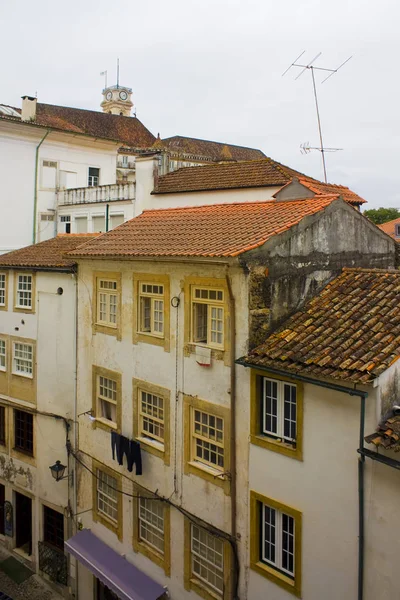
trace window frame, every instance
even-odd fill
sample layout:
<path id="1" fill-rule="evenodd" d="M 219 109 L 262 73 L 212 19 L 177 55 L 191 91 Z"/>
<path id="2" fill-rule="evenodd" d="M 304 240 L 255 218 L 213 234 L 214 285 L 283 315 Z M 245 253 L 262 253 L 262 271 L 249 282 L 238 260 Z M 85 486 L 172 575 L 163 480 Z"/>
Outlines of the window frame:
<path id="1" fill-rule="evenodd" d="M 33 343 L 28 342 L 21 340 L 15 341 L 14 339 L 12 342 L 12 375 L 23 377 L 27 379 L 33 379 L 35 372 L 35 348 Z M 27 362 L 31 362 L 31 372 L 21 371 L 16 370 L 16 362 L 18 359 L 15 354 L 16 349 L 16 345 L 23 346 L 30 346 L 31 350 L 31 359 L 23 358 L 19 357 L 19 360 Z"/>
<path id="2" fill-rule="evenodd" d="M 100 185 L 100 181 L 101 169 L 100 167 L 88 167 L 88 187 L 97 187 Z M 91 170 L 97 172 L 96 176 L 92 173 L 91 175 Z"/>
<path id="3" fill-rule="evenodd" d="M 192 284 L 190 292 L 191 294 L 190 300 L 191 312 L 191 330 L 190 342 L 196 345 L 223 351 L 225 344 L 225 311 L 226 301 L 225 296 L 226 292 L 224 288 L 220 287 L 212 287 Z M 199 314 L 197 306 L 207 307 L 205 328 L 206 328 L 206 342 L 196 339 L 195 330 L 199 328 L 195 322 L 196 318 L 195 313 Z M 215 299 L 196 297 L 196 291 L 203 292 L 215 292 L 217 295 L 222 293 L 222 299 Z M 220 332 L 216 329 L 212 329 L 212 320 L 222 322 L 222 331 Z M 221 332 L 222 340 L 220 343 L 211 340 L 214 331 L 217 335 Z M 213 310 L 222 311 L 222 317 L 213 318 L 212 313 Z"/>
<path id="4" fill-rule="evenodd" d="M 0 446 L 7 447 L 8 445 L 8 407 L 4 405 L 0 405 Z"/>
<path id="5" fill-rule="evenodd" d="M 212 532 L 186 519 L 184 525 L 184 586 L 186 590 L 194 592 L 206 600 L 228 600 L 231 596 L 232 592 L 231 588 L 232 578 L 230 578 L 232 561 L 232 551 L 228 542 L 222 538 L 220 538 Z M 210 536 L 221 540 L 222 548 L 222 561 L 223 565 L 221 573 L 223 580 L 223 590 L 220 592 L 198 576 L 193 571 L 193 528 L 196 528 Z"/>
<path id="6" fill-rule="evenodd" d="M 185 356 L 189 356 L 196 353 L 196 347 L 201 347 L 210 348 L 212 360 L 222 360 L 226 366 L 230 366 L 231 362 L 231 354 L 230 349 L 231 343 L 230 318 L 231 302 L 227 282 L 225 278 L 210 278 L 190 276 L 185 278 L 183 283 L 184 297 L 184 348 Z M 206 288 L 210 290 L 216 290 L 223 291 L 223 303 L 217 305 L 223 309 L 223 345 L 203 344 L 193 341 L 193 309 L 192 296 L 194 288 Z"/>
<path id="7" fill-rule="evenodd" d="M 229 471 L 230 473 L 230 409 L 223 406 L 202 400 L 196 397 L 184 395 L 184 473 L 187 475 L 192 474 L 200 477 L 223 489 L 226 495 L 230 495 L 231 491 Z M 196 459 L 194 452 L 194 412 L 198 411 L 223 420 L 223 438 L 224 464 L 223 468 L 217 467 L 205 462 Z"/>
<path id="8" fill-rule="evenodd" d="M 170 507 L 167 503 L 156 500 L 163 509 L 164 547 L 162 552 L 140 537 L 140 496 L 143 496 L 145 503 L 156 498 L 155 494 L 134 483 L 134 494 L 138 497 L 133 498 L 133 535 L 132 544 L 134 551 L 142 554 L 151 560 L 164 570 L 166 576 L 170 577 L 171 569 L 171 555 L 170 548 L 171 544 L 170 517 Z"/>
<path id="9" fill-rule="evenodd" d="M 142 342 L 163 347 L 166 352 L 170 352 L 170 280 L 168 275 L 145 273 L 133 273 L 133 345 Z M 163 333 L 151 331 L 142 331 L 141 322 L 141 298 L 152 297 L 141 293 L 141 285 L 146 285 L 163 286 L 163 295 L 160 294 L 158 299 L 163 301 Z M 151 314 L 152 324 L 153 322 L 153 315 Z M 158 300 L 155 296 L 153 300 Z"/>
<path id="10" fill-rule="evenodd" d="M 395 237 L 398 238 L 400 237 L 400 224 L 398 223 L 396 224 L 395 225 Z"/>
<path id="11" fill-rule="evenodd" d="M 43 535 L 42 539 L 44 543 L 50 547 L 58 550 L 63 552 L 64 548 L 65 532 L 65 523 L 64 514 L 56 510 L 45 504 L 42 504 L 43 513 Z M 49 530 L 48 528 L 49 524 L 49 517 L 53 518 L 52 517 L 51 513 L 53 513 L 55 518 L 54 520 L 59 519 L 62 524 L 62 543 L 58 544 L 57 541 L 58 536 L 57 525 L 56 523 L 51 526 L 50 530 L 56 531 L 54 538 L 57 540 L 54 542 L 48 539 L 53 537 L 51 533 L 48 536 Z"/>
<path id="12" fill-rule="evenodd" d="M 116 336 L 119 341 L 121 338 L 121 321 L 122 299 L 122 275 L 118 272 L 95 272 L 93 276 L 93 329 L 97 332 L 115 336 Z M 106 321 L 99 321 L 100 305 L 100 293 L 107 293 L 107 295 L 116 295 L 116 324 Z M 100 290 L 100 281 L 115 282 L 116 284 L 116 294 L 111 294 L 111 292 L 103 291 Z"/>
<path id="13" fill-rule="evenodd" d="M 13 436 L 14 440 L 13 445 L 13 450 L 19 453 L 33 458 L 35 455 L 35 430 L 34 417 L 33 413 L 26 411 L 14 408 L 13 411 Z M 17 413 L 20 413 L 21 415 L 25 415 L 25 420 L 23 424 L 24 445 L 18 446 L 17 445 L 17 427 Z M 32 447 L 31 449 L 27 448 L 28 444 L 27 445 L 28 434 L 27 430 L 28 426 L 31 427 Z M 27 421 L 31 420 L 30 426 Z M 31 419 L 26 418 L 28 415 Z"/>
<path id="14" fill-rule="evenodd" d="M 303 416 L 304 394 L 304 386 L 302 382 L 286 377 L 272 373 L 266 370 L 251 368 L 250 381 L 250 439 L 251 443 L 272 451 L 276 452 L 301 461 L 303 460 Z M 278 389 L 283 390 L 285 385 L 296 386 L 296 438 L 295 442 L 287 440 L 280 436 L 282 429 L 275 436 L 271 433 L 266 433 L 263 428 L 264 420 L 264 379 L 278 383 Z"/>
<path id="15" fill-rule="evenodd" d="M 165 465 L 170 465 L 170 401 L 171 393 L 169 389 L 159 386 L 144 380 L 132 378 L 133 402 L 133 429 L 134 437 L 141 443 L 141 449 L 162 459 Z M 163 444 L 155 442 L 150 438 L 144 435 L 140 423 L 140 405 L 142 392 L 148 393 L 163 399 L 164 409 L 164 440 Z"/>
<path id="16" fill-rule="evenodd" d="M 105 465 L 93 459 L 92 462 L 92 489 L 93 521 L 100 523 L 115 533 L 120 541 L 122 541 L 123 529 L 123 519 L 122 486 L 122 476 L 117 472 L 111 469 Z M 98 471 L 102 472 L 106 475 L 115 479 L 117 491 L 116 496 L 117 508 L 117 519 L 115 520 L 111 518 L 105 513 L 98 509 Z"/>
<path id="17" fill-rule="evenodd" d="M 284 443 L 291 444 L 296 443 L 297 437 L 297 385 L 291 382 L 284 381 L 266 376 L 262 378 L 261 420 L 262 424 L 261 431 L 262 434 L 275 439 L 281 439 Z M 267 423 L 267 400 L 268 396 L 267 389 L 268 382 L 276 386 L 276 398 L 272 397 L 277 403 L 276 412 L 270 412 L 271 420 L 276 418 L 276 432 L 272 428 L 268 429 Z M 293 403 L 291 397 L 288 402 L 285 397 L 285 387 L 295 391 L 296 418 L 293 422 L 291 407 Z M 296 433 L 295 437 L 285 435 L 285 420 L 291 423 L 295 422 Z M 288 403 L 290 410 L 290 419 L 285 418 L 285 407 Z"/>
<path id="18" fill-rule="evenodd" d="M 138 281 L 138 296 L 137 305 L 138 313 L 137 317 L 138 331 L 139 335 L 145 335 L 152 336 L 163 339 L 165 323 L 164 316 L 165 313 L 164 284 L 144 281 Z M 147 309 L 143 306 L 145 300 L 149 300 L 150 304 L 149 311 L 149 320 L 150 326 L 148 330 L 144 327 L 144 322 L 147 318 L 145 314 Z M 153 288 L 162 287 L 162 293 L 156 293 L 142 290 L 145 285 Z M 156 323 L 159 323 L 162 327 L 162 331 L 156 331 Z M 162 314 L 162 320 L 157 320 L 155 316 L 157 313 Z M 162 303 L 162 310 L 156 308 L 156 303 Z"/>
<path id="19" fill-rule="evenodd" d="M 13 308 L 14 312 L 19 312 L 32 314 L 35 313 L 36 293 L 35 294 L 36 288 L 35 273 L 27 271 L 20 272 L 16 271 L 14 274 L 14 306 Z M 19 299 L 18 301 L 20 291 L 24 292 L 23 290 L 19 290 L 19 278 L 28 276 L 31 278 L 30 301 L 31 302 L 29 306 L 28 305 L 24 306 L 19 304 Z"/>
<path id="20" fill-rule="evenodd" d="M 2 292 L 4 289 L 4 303 L 0 303 L 0 310 L 7 310 L 8 308 L 8 272 L 6 271 L 0 271 L 0 277 L 4 278 L 4 288 L 1 288 Z"/>
<path id="21" fill-rule="evenodd" d="M 278 501 L 251 490 L 250 493 L 250 522 L 251 526 L 250 549 L 250 568 L 275 583 L 289 592 L 299 597 L 301 596 L 301 590 L 302 558 L 301 554 L 302 540 L 302 513 L 295 508 L 285 505 Z M 280 568 L 281 560 L 278 561 L 278 566 L 263 558 L 263 548 L 262 544 L 264 536 L 263 515 L 264 507 L 270 508 L 276 511 L 275 516 L 280 515 L 275 523 L 282 524 L 282 515 L 286 515 L 293 519 L 294 529 L 294 558 L 294 571 L 292 575 Z M 282 543 L 280 540 L 281 532 L 278 531 L 276 538 L 276 553 L 282 550 Z"/>
<path id="22" fill-rule="evenodd" d="M 94 365 L 92 367 L 92 408 L 95 419 L 93 425 L 108 430 L 113 429 L 119 432 L 121 431 L 121 386 L 122 377 L 121 373 L 110 370 Z M 102 416 L 99 416 L 99 401 L 104 400 L 98 396 L 100 396 L 100 379 L 101 377 L 115 382 L 116 386 L 115 392 L 116 396 L 115 405 L 116 421 L 109 420 Z M 104 401 L 114 405 L 114 402 L 105 397 Z"/>

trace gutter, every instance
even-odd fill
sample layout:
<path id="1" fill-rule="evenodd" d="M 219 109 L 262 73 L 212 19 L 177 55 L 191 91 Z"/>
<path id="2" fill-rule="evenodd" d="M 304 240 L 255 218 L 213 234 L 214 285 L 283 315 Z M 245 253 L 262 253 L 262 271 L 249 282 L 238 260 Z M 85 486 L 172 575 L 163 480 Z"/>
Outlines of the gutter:
<path id="1" fill-rule="evenodd" d="M 349 388 L 344 386 L 318 380 L 298 374 L 294 374 L 278 369 L 247 363 L 243 358 L 239 358 L 235 363 L 242 366 L 268 372 L 328 389 L 333 390 L 353 396 L 358 396 L 360 399 L 360 417 L 359 440 L 359 448 L 357 452 L 361 455 L 358 461 L 358 512 L 359 520 L 358 553 L 358 591 L 357 600 L 363 600 L 364 594 L 364 524 L 365 520 L 364 511 L 364 474 L 365 456 L 375 455 L 371 451 L 364 449 L 365 402 L 368 397 L 368 392 Z M 400 469 L 400 462 L 399 462 L 396 468 Z M 386 457 L 379 457 L 381 459 Z"/>
<path id="2" fill-rule="evenodd" d="M 232 596 L 233 600 L 238 600 L 239 568 L 239 561 L 236 543 L 237 543 L 237 487 L 236 464 L 236 364 L 235 360 L 236 340 L 236 322 L 235 301 L 229 276 L 226 273 L 226 282 L 229 296 L 230 308 L 230 472 L 231 476 L 230 480 L 231 496 L 231 534 L 235 550 L 233 558 L 233 567 L 232 572 L 233 576 L 232 591 Z"/>
<path id="3" fill-rule="evenodd" d="M 36 147 L 35 156 L 35 169 L 34 192 L 34 196 L 33 219 L 32 242 L 34 245 L 36 241 L 37 212 L 37 207 L 38 185 L 38 173 L 39 153 L 40 147 L 47 137 L 51 132 L 51 130 L 47 130 L 46 134 L 44 136 Z"/>

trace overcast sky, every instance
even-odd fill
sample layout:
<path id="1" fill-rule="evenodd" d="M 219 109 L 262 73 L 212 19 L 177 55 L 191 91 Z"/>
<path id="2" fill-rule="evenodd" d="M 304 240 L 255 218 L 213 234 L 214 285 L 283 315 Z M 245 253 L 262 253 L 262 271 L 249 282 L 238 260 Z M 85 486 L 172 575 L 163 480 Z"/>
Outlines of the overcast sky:
<path id="1" fill-rule="evenodd" d="M 300 152 L 300 143 L 319 146 L 318 132 L 310 71 L 295 82 L 295 69 L 282 78 L 282 73 L 302 51 L 307 50 L 302 59 L 310 60 L 319 52 L 323 52 L 315 66 L 335 68 L 351 55 L 353 59 L 318 89 L 325 146 L 344 148 L 339 152 L 327 155 L 328 181 L 347 185 L 369 201 L 368 208 L 383 206 L 400 207 L 399 143 L 400 139 L 398 64 L 400 46 L 398 28 L 400 10 L 395 0 L 324 0 L 282 0 L 275 2 L 264 0 L 141 0 L 111 2 L 107 0 L 70 0 L 63 2 L 44 0 L 0 1 L 1 103 L 20 106 L 22 94 L 37 94 L 40 102 L 99 110 L 104 79 L 98 73 L 108 70 L 108 85 L 116 83 L 116 57 L 120 58 L 120 83 L 133 88 L 133 99 L 139 119 L 155 134 L 167 137 L 177 134 L 260 148 L 267 155 L 322 180 L 321 154 L 317 151 L 304 156 Z M 317 73 L 318 82 L 324 78 Z"/>

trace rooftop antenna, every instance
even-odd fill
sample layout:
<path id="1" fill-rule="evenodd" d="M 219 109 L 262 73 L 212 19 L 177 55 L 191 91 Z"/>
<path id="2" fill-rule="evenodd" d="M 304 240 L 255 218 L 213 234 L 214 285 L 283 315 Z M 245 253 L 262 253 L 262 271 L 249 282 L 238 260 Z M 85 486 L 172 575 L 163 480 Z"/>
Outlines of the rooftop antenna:
<path id="1" fill-rule="evenodd" d="M 106 70 L 102 72 L 100 72 L 100 76 L 104 76 L 105 78 L 105 90 L 107 87 L 107 70 Z"/>
<path id="2" fill-rule="evenodd" d="M 119 87 L 119 58 L 117 58 L 117 90 Z"/>
<path id="3" fill-rule="evenodd" d="M 328 72 L 329 73 L 321 83 L 326 81 L 350 60 L 352 56 L 348 58 L 340 65 L 335 69 L 323 68 L 314 66 L 313 63 L 321 56 L 322 52 L 319 52 L 308 64 L 301 64 L 298 62 L 305 52 L 304 50 L 285 71 L 282 75 L 283 76 L 293 67 L 300 68 L 302 69 L 295 79 L 296 80 L 308 69 L 311 73 L 313 86 L 313 90 L 316 108 L 318 127 L 320 142 L 320 147 L 310 147 L 309 144 L 303 144 L 301 147 L 305 154 L 314 149 L 321 151 L 325 183 L 327 183 L 327 177 L 325 155 L 326 152 L 334 152 L 340 150 L 339 148 L 326 148 L 323 143 L 322 130 L 317 93 L 314 71 L 316 70 Z"/>

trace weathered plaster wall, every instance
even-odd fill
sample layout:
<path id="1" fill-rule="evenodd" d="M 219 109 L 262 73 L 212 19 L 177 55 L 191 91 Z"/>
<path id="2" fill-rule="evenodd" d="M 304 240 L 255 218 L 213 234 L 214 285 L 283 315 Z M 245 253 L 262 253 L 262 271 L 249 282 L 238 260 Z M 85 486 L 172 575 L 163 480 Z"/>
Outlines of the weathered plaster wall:
<path id="1" fill-rule="evenodd" d="M 250 291 L 252 295 L 249 301 L 251 321 L 250 328 L 250 346 L 252 347 L 261 342 L 268 329 L 276 327 L 303 302 L 315 295 L 316 291 L 341 272 L 342 267 L 386 268 L 395 266 L 395 242 L 381 231 L 357 211 L 341 200 L 337 200 L 319 213 L 305 218 L 297 225 L 278 236 L 274 236 L 262 246 L 243 255 L 242 260 L 250 270 Z"/>

